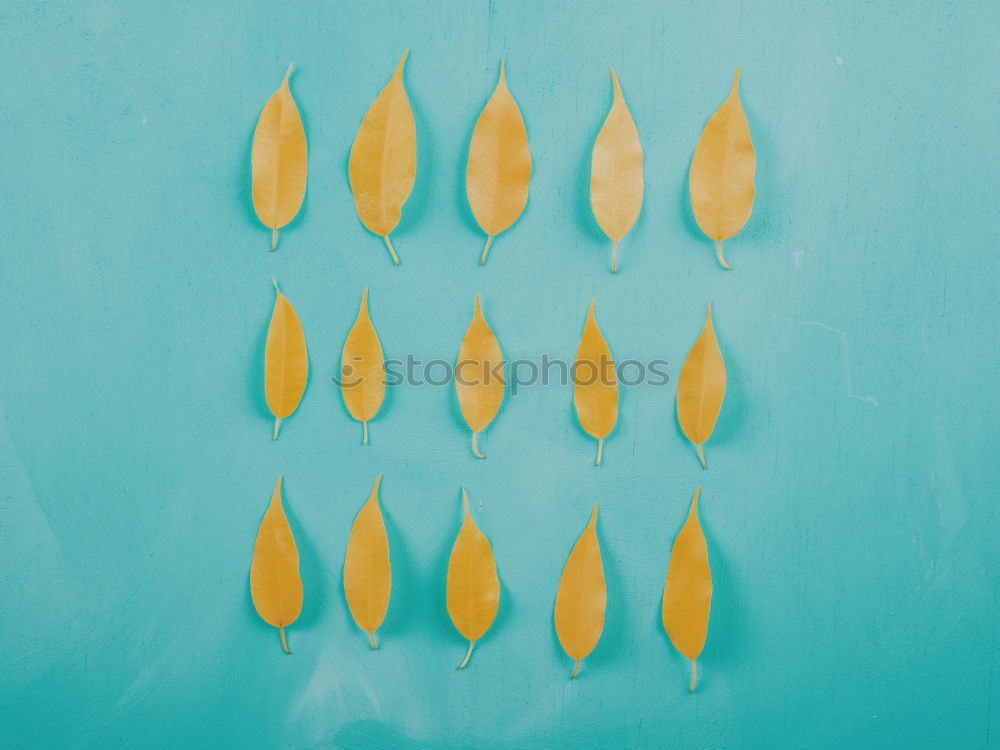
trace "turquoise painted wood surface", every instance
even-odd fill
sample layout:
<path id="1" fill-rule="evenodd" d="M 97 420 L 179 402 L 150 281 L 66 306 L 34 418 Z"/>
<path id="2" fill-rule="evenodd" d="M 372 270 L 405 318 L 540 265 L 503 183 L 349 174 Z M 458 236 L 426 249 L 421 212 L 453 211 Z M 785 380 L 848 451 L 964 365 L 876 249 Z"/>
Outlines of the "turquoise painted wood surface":
<path id="1" fill-rule="evenodd" d="M 998 94 L 995 2 L 803 2 L 312 2 L 88 3 L 8 3 L 0 14 L 5 87 L 0 107 L 4 260 L 0 267 L 0 394 L 0 743 L 6 748 L 881 748 L 979 748 L 998 744 L 996 402 Z M 591 296 L 616 358 L 668 358 L 674 377 L 711 301 L 729 372 L 730 391 L 703 472 L 675 423 L 672 386 L 623 388 L 620 422 L 595 470 L 593 441 L 574 422 L 571 386 L 523 386 L 482 440 L 489 460 L 474 461 L 450 387 L 393 388 L 365 449 L 331 382 L 364 285 L 388 357 L 454 360 L 477 289 L 508 357 L 573 357 Z M 356 218 L 346 179 L 347 153 L 363 113 L 405 49 L 412 49 L 406 74 L 420 138 L 416 188 L 394 237 L 401 269 Z M 687 207 L 686 172 L 700 128 L 725 95 L 737 64 L 759 159 L 757 207 L 747 228 L 726 249 L 735 271 L 722 272 Z M 472 125 L 494 86 L 501 56 L 528 126 L 535 168 L 527 210 L 518 224 L 495 241 L 486 270 L 477 267 L 483 241 L 464 199 L 464 166 Z M 249 203 L 249 144 L 257 115 L 289 64 L 311 147 L 307 202 L 274 255 Z M 619 277 L 607 273 L 609 246 L 590 214 L 587 191 L 591 145 L 611 102 L 610 66 L 618 71 L 647 154 L 645 212 L 621 248 Z M 669 550 L 697 483 L 717 587 L 698 693 L 688 695 L 688 668 L 662 635 L 658 610 Z M 255 532 L 278 473 L 301 550 L 306 602 L 287 657 L 249 602 L 248 569 Z M 446 557 L 461 522 L 460 483 L 471 490 L 478 523 L 493 542 L 503 588 L 500 616 L 463 673 L 455 671 L 466 650 L 444 611 Z M 575 682 L 550 625 L 559 570 L 597 500 L 610 596 L 605 635 Z M 395 573 L 392 603 L 376 654 L 350 621 L 339 583 L 349 524 L 380 471 Z M 313 378 L 301 407 L 274 444 L 261 390 L 263 338 L 273 298 L 274 275 L 300 313 L 311 348 Z"/>

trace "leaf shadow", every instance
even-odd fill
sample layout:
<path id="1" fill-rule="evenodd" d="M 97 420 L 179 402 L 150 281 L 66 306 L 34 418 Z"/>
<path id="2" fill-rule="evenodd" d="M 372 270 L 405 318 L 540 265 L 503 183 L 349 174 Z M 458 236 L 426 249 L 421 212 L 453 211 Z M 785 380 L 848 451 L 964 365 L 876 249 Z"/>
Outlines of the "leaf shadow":
<path id="1" fill-rule="evenodd" d="M 423 220 L 427 212 L 431 197 L 431 187 L 435 182 L 438 168 L 435 141 L 423 106 L 419 100 L 415 101 L 407 95 L 416 124 L 417 144 L 417 169 L 414 187 L 402 210 L 401 219 L 394 231 L 404 235 Z M 404 67 L 404 80 L 409 77 L 409 66 L 414 64 L 408 60 L 408 65 Z"/>
<path id="2" fill-rule="evenodd" d="M 318 552 L 309 532 L 303 524 L 299 523 L 297 514 L 293 507 L 288 503 L 286 491 L 283 483 L 282 491 L 283 497 L 283 508 L 293 530 L 293 534 L 299 554 L 300 572 L 303 582 L 303 589 L 310 594 L 303 597 L 302 611 L 295 625 L 311 627 L 321 622 L 323 613 L 329 608 L 328 593 L 329 587 L 325 571 L 326 567 Z"/>
<path id="3" fill-rule="evenodd" d="M 732 357 L 724 360 L 726 368 L 726 392 L 719 418 L 712 435 L 711 441 L 718 445 L 723 445 L 727 444 L 740 433 L 746 421 L 749 409 L 749 402 L 745 388 L 745 379 L 741 374 L 741 368 L 739 360 Z M 716 335 L 721 351 L 726 352 L 724 345 L 725 336 L 720 336 L 717 331 Z M 713 309 L 713 318 L 717 317 Z"/>
<path id="4" fill-rule="evenodd" d="M 267 333 L 270 323 L 269 315 L 259 327 L 259 334 L 256 338 L 252 359 L 246 371 L 246 388 L 249 399 L 254 406 L 254 411 L 263 418 L 273 422 L 274 418 L 267 406 L 264 383 L 265 383 L 264 369 Z"/>
<path id="5" fill-rule="evenodd" d="M 389 545 L 392 576 L 389 607 L 379 631 L 382 639 L 406 634 L 415 622 L 412 609 L 412 601 L 423 601 L 419 578 L 414 574 L 417 568 L 410 548 L 394 519 L 393 514 L 380 502 L 384 522 Z"/>
<path id="6" fill-rule="evenodd" d="M 733 575 L 733 570 L 722 546 L 715 543 L 714 533 L 703 525 L 702 529 L 709 551 L 709 558 L 713 581 L 713 596 L 706 645 L 702 655 L 708 665 L 731 665 L 737 656 L 737 642 L 741 647 L 744 652 L 747 638 L 740 638 L 741 627 L 744 623 L 740 615 L 744 611 L 743 598 Z M 711 676 L 711 670 L 706 670 L 705 678 L 707 683 Z M 725 591 L 725 596 L 719 596 L 714 593 L 720 590 Z M 702 679 L 699 675 L 699 685 Z"/>

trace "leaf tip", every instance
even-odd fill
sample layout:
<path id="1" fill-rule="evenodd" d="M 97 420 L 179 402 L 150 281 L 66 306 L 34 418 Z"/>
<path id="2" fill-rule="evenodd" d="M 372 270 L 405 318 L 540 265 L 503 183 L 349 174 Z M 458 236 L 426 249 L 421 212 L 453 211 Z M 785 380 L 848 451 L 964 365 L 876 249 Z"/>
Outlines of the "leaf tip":
<path id="1" fill-rule="evenodd" d="M 461 489 L 463 500 L 464 510 L 466 515 L 469 515 L 469 508 L 468 495 L 466 489 L 462 486 Z"/>
<path id="2" fill-rule="evenodd" d="M 614 95 L 615 99 L 619 99 L 622 97 L 622 93 L 618 77 L 614 69 L 610 69 L 613 86 Z"/>
<path id="3" fill-rule="evenodd" d="M 361 301 L 361 306 L 363 309 L 367 307 L 367 303 L 369 288 L 365 287 L 363 290 Z"/>
<path id="4" fill-rule="evenodd" d="M 741 73 L 741 68 L 739 65 L 736 70 L 733 82 L 731 89 L 731 95 L 734 94 L 738 96 L 738 92 L 739 84 Z"/>
<path id="5" fill-rule="evenodd" d="M 282 82 L 282 85 L 287 88 L 290 75 L 293 69 L 294 63 L 290 62 L 285 75 Z"/>
<path id="6" fill-rule="evenodd" d="M 402 70 L 410 52 L 408 48 L 403 54 L 397 66 L 396 74 L 401 74 Z"/>

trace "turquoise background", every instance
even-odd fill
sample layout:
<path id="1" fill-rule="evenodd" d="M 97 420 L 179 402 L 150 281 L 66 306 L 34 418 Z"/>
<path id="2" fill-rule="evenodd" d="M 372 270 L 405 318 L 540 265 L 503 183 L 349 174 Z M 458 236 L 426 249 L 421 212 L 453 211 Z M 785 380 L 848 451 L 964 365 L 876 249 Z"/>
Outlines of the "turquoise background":
<path id="1" fill-rule="evenodd" d="M 997 376 L 998 4 L 990 2 L 483 2 L 90 2 L 8 3 L 0 12 L 4 85 L 0 105 L 4 262 L 0 264 L 2 428 L 0 432 L 0 743 L 6 748 L 883 748 L 999 747 Z M 593 441 L 576 425 L 569 386 L 532 386 L 509 399 L 483 441 L 489 460 L 473 460 L 451 387 L 399 387 L 390 394 L 365 449 L 331 382 L 364 285 L 387 356 L 454 360 L 477 289 L 507 357 L 573 357 L 591 296 L 616 359 L 668 358 L 675 376 L 712 300 L 730 384 L 704 472 L 675 424 L 674 386 L 623 388 L 619 423 L 596 470 Z M 346 178 L 347 153 L 363 113 L 409 47 L 406 78 L 420 138 L 416 186 L 394 238 L 402 268 L 357 221 Z M 757 200 L 750 223 L 726 248 L 735 271 L 722 271 L 690 214 L 685 175 L 701 127 L 726 95 L 736 65 L 758 157 Z M 501 56 L 526 121 L 535 166 L 527 211 L 478 268 L 483 241 L 464 200 L 464 167 L 473 124 L 495 84 Z M 249 149 L 256 118 L 290 62 L 311 151 L 306 205 L 273 254 L 249 201 Z M 609 244 L 595 225 L 588 202 L 589 149 L 611 103 L 610 66 L 617 69 L 646 150 L 644 213 L 622 247 L 619 277 L 608 274 Z M 663 635 L 658 613 L 669 551 L 697 484 L 716 589 L 697 693 L 688 692 L 689 668 Z M 455 671 L 466 650 L 443 608 L 447 557 L 461 521 L 459 485 L 469 488 L 480 526 L 493 542 L 503 588 L 500 615 L 465 671 Z M 306 606 L 289 633 L 291 658 L 251 607 L 247 577 L 255 532 L 279 473 L 300 551 Z M 596 500 L 609 592 L 605 634 L 576 681 L 552 631 L 552 610 L 559 573 Z M 340 582 L 348 529 L 379 472 L 395 573 L 390 610 L 374 654 L 348 615 Z M 262 347 L 273 300 L 274 275 L 304 321 L 313 375 L 302 405 L 274 444 L 262 392 Z"/>

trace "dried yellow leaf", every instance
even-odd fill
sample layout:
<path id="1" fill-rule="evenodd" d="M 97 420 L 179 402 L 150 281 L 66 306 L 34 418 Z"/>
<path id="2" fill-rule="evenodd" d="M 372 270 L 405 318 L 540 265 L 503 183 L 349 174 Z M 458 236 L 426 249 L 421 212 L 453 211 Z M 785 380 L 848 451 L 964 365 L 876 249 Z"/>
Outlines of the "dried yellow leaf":
<path id="1" fill-rule="evenodd" d="M 707 546 L 697 515 L 697 504 L 701 487 L 695 491 L 688 517 L 673 545 L 663 594 L 662 619 L 665 630 L 677 650 L 691 661 L 692 671 L 690 690 L 694 691 L 697 677 L 696 660 L 702 650 L 706 640 L 712 593 L 712 580 L 708 561 Z"/>
<path id="2" fill-rule="evenodd" d="M 399 261 L 388 235 L 398 224 L 402 207 L 410 195 L 414 183 L 416 164 L 416 142 L 415 123 L 402 78 L 408 51 L 403 56 L 389 82 L 373 102 L 363 119 L 351 149 L 349 161 L 349 180 L 359 218 L 369 230 L 383 238 L 394 262 L 398 267 Z"/>
<path id="3" fill-rule="evenodd" d="M 368 422 L 376 416 L 384 399 L 385 389 L 385 374 L 383 353 L 378 336 L 369 316 L 367 304 L 368 289 L 364 288 L 358 316 L 347 338 L 342 352 L 341 387 L 345 405 L 352 417 L 363 424 L 363 444 L 368 445 Z"/>
<path id="4" fill-rule="evenodd" d="M 455 370 L 455 387 L 462 415 L 472 432 L 472 452 L 478 458 L 486 458 L 477 450 L 477 434 L 486 428 L 495 417 L 501 405 L 504 392 L 503 360 L 498 341 L 483 316 L 479 297 L 476 293 L 474 315 L 462 341 Z"/>
<path id="5" fill-rule="evenodd" d="M 587 433 L 598 439 L 596 466 L 601 466 L 604 439 L 610 434 L 616 424 L 618 409 L 618 392 L 616 371 L 608 346 L 597 324 L 594 313 L 596 298 L 590 304 L 574 367 L 574 404 L 580 424 Z"/>
<path id="6" fill-rule="evenodd" d="M 308 375 L 308 358 L 304 334 L 297 314 L 280 290 L 275 280 L 276 298 L 268 330 L 265 349 L 265 393 L 268 407 L 276 419 L 272 439 L 277 440 L 281 420 L 291 415 L 298 407 L 306 386 Z"/>
<path id="7" fill-rule="evenodd" d="M 587 657 L 596 645 L 603 629 L 606 603 L 606 588 L 599 544 L 596 532 L 598 505 L 595 503 L 589 524 L 577 541 L 564 567 L 556 598 L 554 619 L 558 639 L 565 652 L 576 661 L 571 677 L 576 678 L 581 660 Z"/>
<path id="8" fill-rule="evenodd" d="M 299 112 L 288 86 L 291 64 L 279 89 L 268 101 L 261 113 L 254 134 L 251 156 L 252 180 L 252 197 L 255 211 L 260 221 L 272 230 L 272 252 L 277 246 L 277 230 L 289 224 L 299 211 L 305 195 L 307 176 L 307 144 Z"/>
<path id="9" fill-rule="evenodd" d="M 448 567 L 446 590 L 446 604 L 449 615 L 458 632 L 469 641 L 469 648 L 464 660 L 458 668 L 463 669 L 470 659 L 474 645 L 489 629 L 497 614 L 500 590 L 495 561 L 489 541 L 477 527 L 470 513 L 467 493 L 463 487 L 464 518 L 463 524 L 453 546 Z"/>
<path id="10" fill-rule="evenodd" d="M 345 596 L 353 618 L 361 629 L 370 634 L 372 648 L 376 650 L 375 632 L 382 624 L 388 607 L 391 584 L 391 572 L 387 537 L 384 523 L 378 502 L 378 492 L 382 475 L 378 475 L 368 500 L 356 517 L 349 539 L 344 563 L 344 584 Z"/>
<path id="11" fill-rule="evenodd" d="M 303 591 L 299 570 L 298 554 L 293 535 L 282 507 L 281 494 L 281 477 L 279 477 L 273 492 L 271 501 L 260 525 L 255 543 L 250 572 L 251 597 L 257 612 L 264 621 L 279 629 L 282 646 L 286 653 L 291 653 L 288 648 L 284 629 L 298 618 L 302 607 Z"/>
<path id="12" fill-rule="evenodd" d="M 509 228 L 520 216 L 526 204 L 531 173 L 531 156 L 529 151 L 526 131 L 520 111 L 506 84 L 504 63 L 502 60 L 498 85 L 481 114 L 473 131 L 469 154 L 466 179 L 467 196 L 476 221 L 488 236 L 480 264 L 484 265 L 493 237 Z"/>
<path id="13" fill-rule="evenodd" d="M 728 97 L 706 124 L 695 150 L 689 173 L 689 188 L 693 212 L 699 226 L 708 237 L 715 240 L 718 261 L 726 269 L 732 268 L 723 257 L 721 243 L 739 232 L 750 217 L 754 196 L 755 154 L 746 118 L 740 102 L 738 91 L 740 72 L 738 68 Z"/>
<path id="14" fill-rule="evenodd" d="M 676 399 L 678 420 L 683 433 L 695 446 L 703 468 L 707 468 L 702 448 L 711 436 L 724 399 L 726 384 L 725 366 L 713 329 L 711 315 L 711 304 L 709 303 L 704 326 L 696 342 L 688 354 L 679 374 Z"/>
<path id="15" fill-rule="evenodd" d="M 619 241 L 631 230 L 640 213 L 644 190 L 643 167 L 643 153 L 636 126 L 625 103 L 616 74 L 611 70 L 614 96 L 611 109 L 596 139 L 592 154 L 590 197 L 593 213 L 602 230 L 613 242 L 611 267 L 613 275 L 617 269 L 617 249 Z"/>

